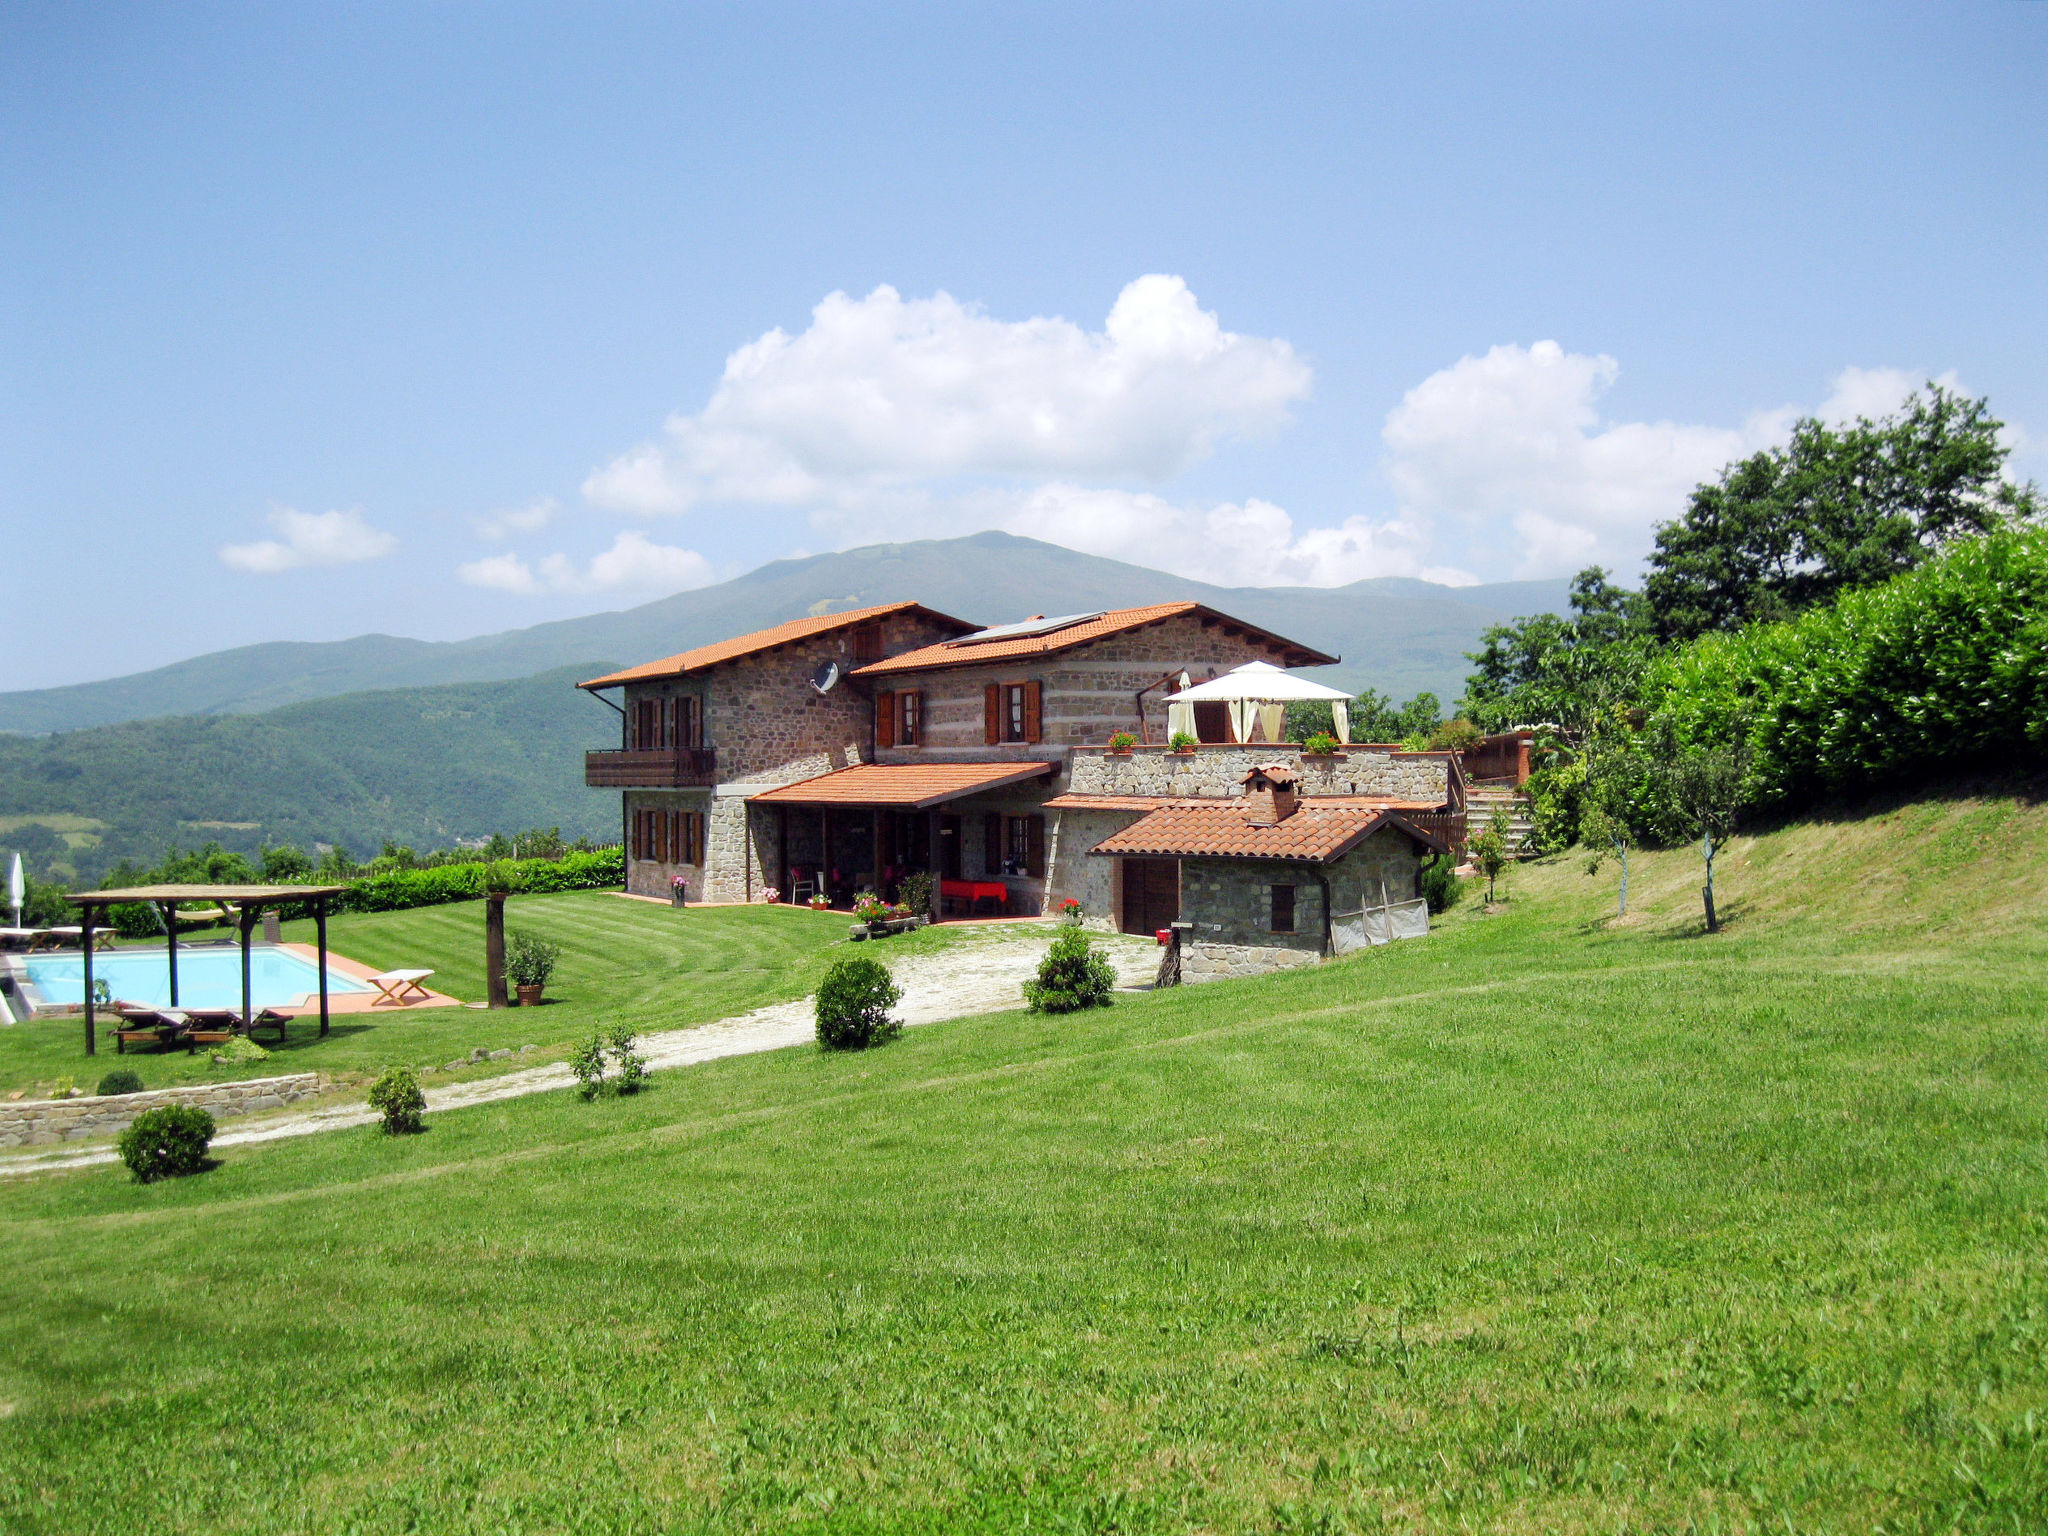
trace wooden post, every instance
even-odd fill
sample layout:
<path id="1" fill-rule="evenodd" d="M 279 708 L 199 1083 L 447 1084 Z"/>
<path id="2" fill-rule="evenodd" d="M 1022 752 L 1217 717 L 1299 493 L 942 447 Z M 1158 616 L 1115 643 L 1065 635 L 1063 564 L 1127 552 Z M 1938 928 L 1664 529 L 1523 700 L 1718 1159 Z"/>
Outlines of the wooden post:
<path id="1" fill-rule="evenodd" d="M 943 900 L 941 889 L 941 818 L 938 810 L 935 806 L 924 812 L 928 825 L 928 863 L 931 880 L 930 893 L 930 920 L 936 924 L 942 920 Z"/>
<path id="2" fill-rule="evenodd" d="M 88 904 L 82 906 L 81 942 L 83 961 L 84 1008 L 86 1040 L 86 1053 L 89 1057 L 96 1054 L 95 1026 L 96 1020 L 93 968 L 95 907 Z"/>
<path id="3" fill-rule="evenodd" d="M 504 893 L 486 893 L 485 935 L 488 1008 L 503 1009 L 509 1006 L 505 978 Z"/>
<path id="4" fill-rule="evenodd" d="M 327 969 L 327 898 L 321 897 L 314 901 L 317 960 L 319 972 L 320 1036 L 324 1038 L 328 1034 L 330 1022 L 329 989 Z"/>
<path id="5" fill-rule="evenodd" d="M 257 915 L 246 902 L 238 907 L 241 959 L 241 980 L 243 1031 L 245 1037 L 249 1035 L 253 1021 L 251 974 L 251 943 Z"/>
<path id="6" fill-rule="evenodd" d="M 158 909 L 164 920 L 168 936 L 168 969 L 169 1005 L 175 1009 L 179 1003 L 177 923 L 177 903 L 173 901 L 157 902 Z"/>
<path id="7" fill-rule="evenodd" d="M 783 903 L 793 902 L 793 891 L 790 879 L 791 871 L 788 844 L 788 806 L 777 804 L 777 816 L 778 862 L 780 873 L 778 886 Z"/>
<path id="8" fill-rule="evenodd" d="M 828 806 L 820 808 L 820 825 L 821 859 L 819 883 L 820 889 L 826 894 L 829 906 L 831 893 L 832 857 L 832 827 L 831 810 Z"/>

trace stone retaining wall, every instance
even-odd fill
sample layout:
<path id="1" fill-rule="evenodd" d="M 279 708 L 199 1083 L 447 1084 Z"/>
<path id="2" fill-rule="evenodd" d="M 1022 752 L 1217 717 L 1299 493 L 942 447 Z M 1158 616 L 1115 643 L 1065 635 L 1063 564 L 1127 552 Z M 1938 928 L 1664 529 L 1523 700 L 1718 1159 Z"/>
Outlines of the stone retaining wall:
<path id="1" fill-rule="evenodd" d="M 1183 944 L 1182 979 L 1185 984 L 1262 975 L 1285 968 L 1316 964 L 1321 957 L 1315 951 L 1259 946 L 1201 943 Z"/>
<path id="2" fill-rule="evenodd" d="M 1093 748 L 1075 750 L 1069 764 L 1069 787 L 1073 792 L 1091 794 L 1231 797 L 1240 793 L 1243 776 L 1255 765 L 1278 760 L 1293 766 L 1302 774 L 1298 790 L 1304 797 L 1362 795 L 1443 805 L 1450 796 L 1448 753 L 1414 754 L 1356 745 L 1330 757 L 1304 756 L 1296 746 L 1206 745 L 1184 754 L 1143 747 L 1121 754 Z"/>
<path id="3" fill-rule="evenodd" d="M 309 1073 L 127 1094 L 0 1104 L 0 1148 L 51 1144 L 117 1133 L 146 1110 L 173 1104 L 192 1105 L 207 1110 L 218 1119 L 276 1108 L 310 1097 L 319 1090 L 318 1074 Z"/>

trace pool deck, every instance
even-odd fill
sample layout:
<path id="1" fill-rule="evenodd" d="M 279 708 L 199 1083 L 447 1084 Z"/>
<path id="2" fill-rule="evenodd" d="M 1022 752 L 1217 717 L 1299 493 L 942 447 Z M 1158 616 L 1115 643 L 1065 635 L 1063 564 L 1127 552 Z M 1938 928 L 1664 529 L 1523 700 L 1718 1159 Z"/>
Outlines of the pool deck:
<path id="1" fill-rule="evenodd" d="M 373 989 L 360 992 L 330 992 L 329 1016 L 370 1014 L 391 1016 L 426 1008 L 467 1006 L 461 1000 L 429 989 L 425 998 L 415 998 L 402 1005 L 389 1003 Z M 366 982 L 381 973 L 378 969 L 328 949 L 327 966 L 333 972 Z M 319 1013 L 319 994 L 311 992 L 295 1003 L 270 1005 L 274 1011 L 292 1018 L 317 1017 Z M 287 941 L 271 947 L 291 953 L 311 966 L 317 965 L 318 951 L 311 945 Z M 0 956 L 0 968 L 12 973 L 25 985 L 27 956 L 11 953 Z M 35 1017 L 76 1017 L 84 1012 L 81 1004 L 36 1007 Z M 181 951 L 198 947 L 231 949 L 237 946 L 197 946 L 182 944 Z M 23 1000 L 17 992 L 17 1003 Z"/>

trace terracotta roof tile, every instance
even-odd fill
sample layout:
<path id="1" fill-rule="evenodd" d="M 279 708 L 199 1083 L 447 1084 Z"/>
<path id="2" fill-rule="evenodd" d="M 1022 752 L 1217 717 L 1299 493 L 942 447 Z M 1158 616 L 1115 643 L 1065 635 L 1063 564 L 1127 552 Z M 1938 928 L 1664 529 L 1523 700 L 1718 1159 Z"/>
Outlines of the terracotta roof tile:
<path id="1" fill-rule="evenodd" d="M 941 642 L 879 661 L 855 670 L 857 676 L 885 676 L 904 672 L 977 665 L 1052 654 L 1189 613 L 1239 628 L 1255 639 L 1265 640 L 1286 653 L 1288 665 L 1312 665 L 1334 663 L 1335 658 L 1189 600 L 1105 612 L 1048 633 L 973 644 Z"/>
<path id="2" fill-rule="evenodd" d="M 796 620 L 622 670 L 581 683 L 578 687 L 590 689 L 618 686 L 627 682 L 681 676 L 738 658 L 870 620 L 915 610 L 968 631 L 972 625 L 909 600 Z"/>
<path id="3" fill-rule="evenodd" d="M 1397 811 L 1375 806 L 1331 807 L 1310 801 L 1274 826 L 1252 823 L 1242 801 L 1205 805 L 1175 804 L 1163 806 L 1095 846 L 1092 854 L 1179 857 L 1236 858 L 1318 863 L 1332 862 L 1383 825 L 1393 825 L 1424 842 L 1441 848 L 1441 841 L 1409 824 Z"/>
<path id="4" fill-rule="evenodd" d="M 1054 771 L 1053 763 L 1008 761 L 988 763 L 862 764 L 750 796 L 752 804 L 887 806 L 919 809 L 972 793 L 1024 782 Z"/>

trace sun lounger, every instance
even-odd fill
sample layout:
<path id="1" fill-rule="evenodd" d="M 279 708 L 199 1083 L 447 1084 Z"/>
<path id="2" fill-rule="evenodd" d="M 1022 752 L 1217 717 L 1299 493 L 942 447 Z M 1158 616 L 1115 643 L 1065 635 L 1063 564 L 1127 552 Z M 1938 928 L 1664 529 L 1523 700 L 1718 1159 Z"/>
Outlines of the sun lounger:
<path id="1" fill-rule="evenodd" d="M 421 983 L 436 972 L 430 969 L 405 969 L 391 971 L 367 978 L 380 994 L 372 1001 L 372 1006 L 387 1002 L 402 1007 L 414 1001 L 427 1001 L 430 995 Z"/>
<path id="2" fill-rule="evenodd" d="M 154 1042 L 167 1047 L 177 1043 L 189 1027 L 189 1021 L 184 1013 L 174 1010 L 158 1010 L 130 1004 L 115 1004 L 112 1009 L 123 1022 L 116 1030 L 117 1054 L 123 1054 L 128 1043 Z"/>
<path id="3" fill-rule="evenodd" d="M 63 943 L 82 944 L 84 931 L 80 925 L 59 925 L 46 930 L 49 939 L 47 947 L 53 948 Z M 96 927 L 94 934 L 94 950 L 107 950 L 113 948 L 118 936 L 116 930 L 110 927 Z"/>

